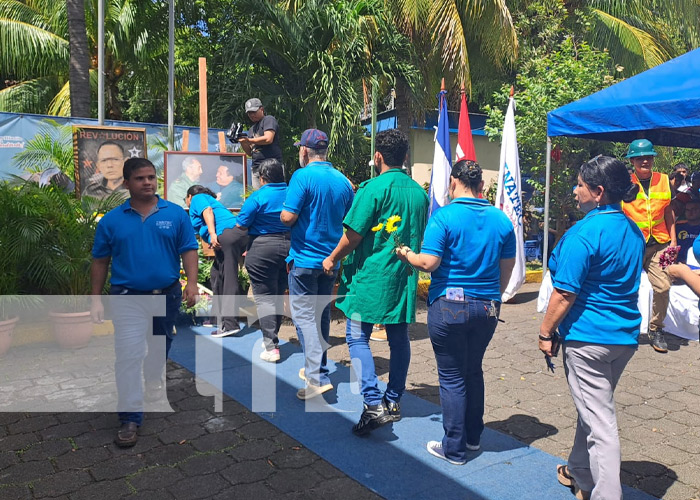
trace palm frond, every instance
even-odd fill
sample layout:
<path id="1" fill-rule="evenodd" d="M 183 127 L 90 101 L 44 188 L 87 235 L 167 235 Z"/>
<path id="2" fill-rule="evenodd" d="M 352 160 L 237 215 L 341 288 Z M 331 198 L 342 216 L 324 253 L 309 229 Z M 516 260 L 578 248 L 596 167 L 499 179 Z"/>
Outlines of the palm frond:
<path id="1" fill-rule="evenodd" d="M 597 30 L 593 32 L 597 46 L 607 47 L 615 60 L 624 65 L 635 66 L 635 57 L 642 62 L 644 69 L 658 65 L 670 58 L 668 53 L 651 34 L 601 10 L 593 9 L 592 13 L 608 30 Z"/>
<path id="2" fill-rule="evenodd" d="M 0 68 L 0 73 L 13 75 L 17 78 L 22 79 L 60 73 L 62 71 L 67 72 L 69 57 L 68 41 L 61 37 L 49 31 L 28 23 L 0 17 Z"/>
<path id="3" fill-rule="evenodd" d="M 62 88 L 55 95 L 49 105 L 48 114 L 55 116 L 71 116 L 70 89 L 70 82 L 66 81 Z"/>
<path id="4" fill-rule="evenodd" d="M 45 113 L 48 105 L 60 84 L 56 77 L 48 76 L 24 81 L 0 90 L 0 111 L 20 113 Z"/>
<path id="5" fill-rule="evenodd" d="M 60 125 L 52 120 L 46 120 L 39 128 L 34 138 L 27 142 L 25 149 L 13 157 L 17 167 L 30 173 L 39 172 L 56 167 L 69 176 L 73 175 L 73 158 L 72 127 L 65 125 Z"/>

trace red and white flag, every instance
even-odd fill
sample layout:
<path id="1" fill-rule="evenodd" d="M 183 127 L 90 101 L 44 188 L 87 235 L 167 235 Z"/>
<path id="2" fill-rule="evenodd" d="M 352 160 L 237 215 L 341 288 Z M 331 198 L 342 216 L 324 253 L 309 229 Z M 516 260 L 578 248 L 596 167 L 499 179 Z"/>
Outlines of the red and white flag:
<path id="1" fill-rule="evenodd" d="M 473 142 L 468 113 L 466 95 L 463 90 L 462 93 L 458 129 L 458 139 L 456 149 L 456 161 L 465 160 L 477 161 L 476 155 Z"/>

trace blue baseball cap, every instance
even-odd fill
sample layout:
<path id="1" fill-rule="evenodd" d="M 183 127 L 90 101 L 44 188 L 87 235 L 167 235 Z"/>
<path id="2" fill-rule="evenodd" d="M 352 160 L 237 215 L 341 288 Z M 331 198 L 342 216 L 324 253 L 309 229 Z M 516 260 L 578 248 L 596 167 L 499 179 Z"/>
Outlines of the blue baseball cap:
<path id="1" fill-rule="evenodd" d="M 302 134 L 300 140 L 294 143 L 295 146 L 304 146 L 313 149 L 323 149 L 328 147 L 328 142 L 329 142 L 327 134 L 317 129 L 306 129 Z"/>

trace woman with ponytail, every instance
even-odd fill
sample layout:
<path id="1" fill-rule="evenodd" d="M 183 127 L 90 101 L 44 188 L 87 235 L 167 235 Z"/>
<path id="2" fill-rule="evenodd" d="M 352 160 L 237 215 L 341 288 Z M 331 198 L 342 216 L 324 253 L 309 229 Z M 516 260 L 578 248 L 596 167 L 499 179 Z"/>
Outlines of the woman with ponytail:
<path id="1" fill-rule="evenodd" d="M 397 250 L 398 256 L 420 270 L 432 272 L 428 298 L 428 331 L 437 361 L 445 436 L 439 441 L 429 441 L 426 448 L 429 453 L 454 465 L 465 464 L 470 453 L 480 450 L 480 440 L 484 425 L 484 382 L 482 364 L 484 353 L 494 333 L 500 312 L 502 294 L 509 281 L 515 260 L 516 242 L 512 223 L 506 215 L 479 196 L 483 189 L 482 170 L 478 163 L 468 160 L 456 162 L 451 172 L 449 194 L 452 202 L 433 213 L 426 227 L 421 253 L 416 255 L 408 246 Z"/>
<path id="2" fill-rule="evenodd" d="M 248 240 L 247 230 L 236 226 L 236 217 L 222 204 L 216 200 L 216 195 L 209 189 L 201 185 L 194 185 L 188 188 L 185 201 L 193 227 L 202 240 L 214 250 L 215 259 L 211 269 L 211 282 L 214 295 L 218 297 L 215 309 L 232 315 L 218 318 L 219 328 L 211 334 L 218 338 L 236 334 L 241 330 L 238 321 L 232 313 L 237 310 L 236 297 L 244 294 L 238 280 L 239 262 L 242 261 Z"/>
<path id="3" fill-rule="evenodd" d="M 638 186 L 632 183 L 625 164 L 612 157 L 598 156 L 581 165 L 575 196 L 584 218 L 567 231 L 554 250 L 549 263 L 554 288 L 539 333 L 539 348 L 547 356 L 556 355 L 559 339 L 562 343 L 565 373 L 578 415 L 575 439 L 567 465 L 558 465 L 557 472 L 559 482 L 572 489 L 578 499 L 622 500 L 620 476 L 621 455 L 614 399 L 614 391 L 625 367 L 637 349 L 641 318 L 637 305 L 642 262 L 645 250 L 645 239 L 637 225 L 622 212 L 620 201 L 628 202 L 636 198 Z"/>

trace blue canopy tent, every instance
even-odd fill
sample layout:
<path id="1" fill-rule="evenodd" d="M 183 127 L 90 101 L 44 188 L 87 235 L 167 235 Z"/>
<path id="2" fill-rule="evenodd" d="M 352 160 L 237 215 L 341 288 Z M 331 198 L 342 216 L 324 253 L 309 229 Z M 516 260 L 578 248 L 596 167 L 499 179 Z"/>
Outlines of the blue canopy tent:
<path id="1" fill-rule="evenodd" d="M 551 137 L 564 136 L 608 141 L 629 142 L 640 137 L 651 140 L 655 145 L 700 148 L 700 49 L 696 49 L 669 61 L 579 100 L 547 113 L 547 136 L 545 212 L 545 235 L 549 228 L 549 210 L 551 146 Z M 547 238 L 543 255 L 547 255 Z M 542 267 L 546 272 L 546 261 Z"/>

